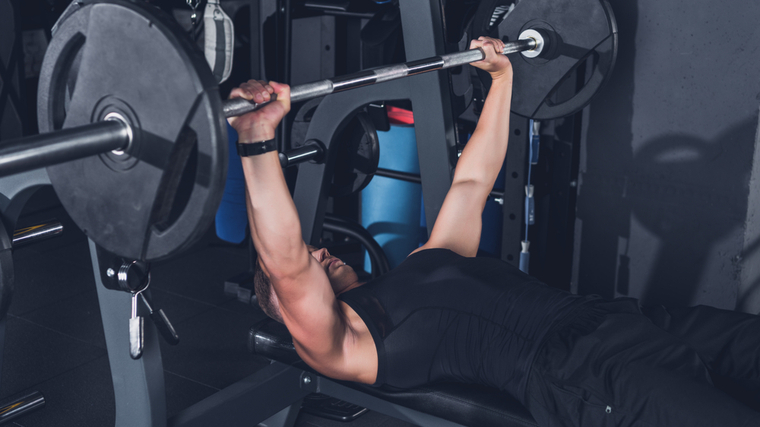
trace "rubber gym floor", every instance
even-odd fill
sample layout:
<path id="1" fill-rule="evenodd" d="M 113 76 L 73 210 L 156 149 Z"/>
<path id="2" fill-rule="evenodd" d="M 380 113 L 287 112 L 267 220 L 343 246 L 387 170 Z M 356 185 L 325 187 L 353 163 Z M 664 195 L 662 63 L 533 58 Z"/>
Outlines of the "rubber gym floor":
<path id="1" fill-rule="evenodd" d="M 114 425 L 114 397 L 98 303 L 86 237 L 71 221 L 58 203 L 52 188 L 44 186 L 28 203 L 17 226 L 22 227 L 53 219 L 63 222 L 64 232 L 60 236 L 14 250 L 15 290 L 8 317 L 0 381 L 0 397 L 7 398 L 38 390 L 46 397 L 46 407 L 15 420 L 14 426 L 99 427 Z M 223 243 L 210 232 L 199 244 L 177 258 L 153 264 L 151 290 L 155 304 L 166 312 L 180 336 L 180 345 L 173 347 L 162 343 L 168 414 L 172 415 L 265 366 L 268 361 L 246 350 L 246 335 L 251 326 L 264 317 L 260 311 L 223 294 L 223 281 L 247 269 L 247 248 Z M 403 427 L 409 424 L 369 411 L 351 423 L 341 423 L 301 413 L 296 425 L 303 427 Z"/>

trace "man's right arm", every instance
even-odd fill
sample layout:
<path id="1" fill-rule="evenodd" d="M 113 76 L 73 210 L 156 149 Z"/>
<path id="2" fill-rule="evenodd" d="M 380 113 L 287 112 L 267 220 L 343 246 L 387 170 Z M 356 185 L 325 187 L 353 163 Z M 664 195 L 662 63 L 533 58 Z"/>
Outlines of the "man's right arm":
<path id="1" fill-rule="evenodd" d="M 245 178 L 249 220 L 252 236 L 262 267 L 271 280 L 275 294 L 279 301 L 280 311 L 302 357 L 318 370 L 324 360 L 341 359 L 344 339 L 346 335 L 345 324 L 339 313 L 337 300 L 328 279 L 321 266 L 310 254 L 301 236 L 300 220 L 280 166 L 277 150 L 267 153 L 241 158 Z M 249 143 L 273 139 L 275 127 L 289 110 L 289 87 L 271 82 L 269 93 L 277 93 L 278 97 L 276 101 L 255 112 L 230 120 L 231 124 L 238 131 L 240 143 Z M 234 90 L 231 96 L 244 98 L 261 102 L 268 101 L 269 95 L 263 91 L 261 82 L 249 82 Z M 262 99 L 253 96 L 264 94 Z"/>
<path id="2" fill-rule="evenodd" d="M 273 279 L 297 274 L 308 267 L 308 253 L 300 234 L 300 221 L 279 164 L 278 154 L 276 150 L 267 153 L 241 158 L 245 179 L 251 231 L 260 259 Z M 276 86 L 280 95 L 277 101 L 270 103 L 259 111 L 230 119 L 231 124 L 237 130 L 240 143 L 251 143 L 274 139 L 276 126 L 289 111 L 289 89 L 286 85 Z M 270 85 L 265 86 L 258 82 L 248 82 L 233 90 L 231 97 L 241 96 L 259 103 L 270 100 L 270 93 L 274 93 L 275 88 Z"/>

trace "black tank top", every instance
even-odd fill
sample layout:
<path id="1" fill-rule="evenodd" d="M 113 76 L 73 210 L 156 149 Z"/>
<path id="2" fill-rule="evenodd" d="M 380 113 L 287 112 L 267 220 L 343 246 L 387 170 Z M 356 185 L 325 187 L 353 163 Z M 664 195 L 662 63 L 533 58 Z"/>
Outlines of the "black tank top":
<path id="1" fill-rule="evenodd" d="M 523 273 L 510 264 L 497 259 L 485 258 L 467 258 L 445 249 L 427 249 L 411 255 L 394 270 L 359 287 L 339 295 L 365 322 L 376 344 L 378 356 L 377 385 L 387 384 L 394 387 L 409 388 L 436 381 L 451 381 L 484 384 L 508 392 L 523 403 L 528 373 L 535 353 L 549 330 L 589 299 L 552 288 Z"/>

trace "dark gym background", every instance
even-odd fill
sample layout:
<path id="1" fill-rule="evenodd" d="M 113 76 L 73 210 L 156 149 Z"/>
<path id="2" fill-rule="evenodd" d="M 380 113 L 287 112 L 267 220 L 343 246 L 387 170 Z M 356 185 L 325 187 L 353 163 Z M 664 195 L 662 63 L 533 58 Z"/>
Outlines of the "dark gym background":
<path id="1" fill-rule="evenodd" d="M 613 76 L 587 109 L 575 116 L 544 125 L 542 155 L 536 176 L 538 223 L 532 229 L 531 273 L 553 286 L 607 297 L 632 296 L 650 303 L 677 305 L 703 304 L 755 313 L 760 310 L 760 220 L 755 213 L 760 201 L 760 161 L 757 157 L 760 77 L 760 3 L 735 0 L 720 2 L 696 1 L 610 0 L 618 20 L 620 49 Z M 38 389 L 46 394 L 47 407 L 16 422 L 20 426 L 99 426 L 113 424 L 113 399 L 86 241 L 59 206 L 52 191 L 43 188 L 30 203 L 20 225 L 55 218 L 65 223 L 65 236 L 14 252 L 16 291 L 8 318 L 0 388 L 0 398 Z M 245 332 L 263 315 L 223 294 L 223 280 L 247 268 L 247 246 L 218 242 L 211 229 L 207 238 L 187 254 L 154 267 L 155 295 L 184 339 L 178 348 L 164 347 L 169 413 L 182 409 L 264 365 L 245 351 Z M 266 77 L 296 84 L 360 70 L 376 61 L 389 63 L 404 60 L 403 41 L 391 38 L 381 54 L 360 43 L 360 27 L 384 7 L 368 0 L 311 3 L 350 5 L 350 12 L 315 13 L 301 1 L 271 0 L 221 0 L 237 27 L 236 64 L 230 82 L 222 86 L 223 97 L 234 84 L 251 77 Z M 0 0 L 0 141 L 36 133 L 36 75 L 52 25 L 69 2 L 53 0 Z M 186 23 L 191 12 L 183 0 L 150 1 Z M 477 1 L 439 0 L 450 21 L 449 29 L 456 27 L 454 15 Z M 402 426 L 400 422 L 371 413 L 353 425 Z M 335 201 L 331 209 L 358 216 L 355 197 Z M 336 425 L 304 414 L 298 425 Z M 504 208 L 521 212 L 523 198 L 504 201 Z M 272 47 L 289 42 L 293 48 L 288 56 Z M 503 247 L 519 251 L 519 240 L 501 242 Z M 464 130 L 473 123 L 462 120 Z M 511 144 L 525 143 L 517 137 Z"/>
<path id="2" fill-rule="evenodd" d="M 572 283 L 579 293 L 597 293 L 605 296 L 628 295 L 652 303 L 676 305 L 702 304 L 757 313 L 760 309 L 758 258 L 758 171 L 758 107 L 760 99 L 760 30 L 750 17 L 760 15 L 760 3 L 731 0 L 718 5 L 705 1 L 667 2 L 641 1 L 612 1 L 619 27 L 620 45 L 618 60 L 612 81 L 596 96 L 584 118 Z"/>

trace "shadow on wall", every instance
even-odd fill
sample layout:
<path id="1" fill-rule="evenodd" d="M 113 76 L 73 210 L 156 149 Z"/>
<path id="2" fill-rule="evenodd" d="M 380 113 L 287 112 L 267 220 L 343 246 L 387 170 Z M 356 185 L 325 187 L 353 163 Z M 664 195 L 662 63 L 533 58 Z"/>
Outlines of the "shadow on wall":
<path id="1" fill-rule="evenodd" d="M 595 293 L 608 297 L 629 294 L 629 286 L 633 285 L 645 304 L 685 305 L 694 302 L 698 285 L 703 281 L 709 255 L 717 253 L 714 247 L 718 242 L 734 238 L 736 253 L 718 252 L 731 266 L 731 271 L 722 271 L 713 286 L 732 286 L 727 292 L 736 292 L 740 271 L 740 250 L 744 239 L 743 227 L 747 211 L 748 186 L 754 152 L 755 120 L 745 120 L 727 130 L 710 142 L 693 135 L 666 135 L 646 142 L 624 169 L 625 174 L 585 173 L 579 200 L 583 199 L 587 211 L 591 200 L 597 200 L 596 212 L 589 212 L 584 216 L 591 224 L 584 225 L 580 266 L 587 269 L 579 279 L 579 294 Z M 629 253 L 627 247 L 619 247 L 619 239 L 629 240 L 632 215 L 651 233 L 657 237 L 657 245 L 648 245 L 644 251 Z M 627 257 L 653 259 L 650 271 L 637 274 L 642 282 L 631 284 Z M 758 243 L 744 252 L 757 250 Z"/>
<path id="2" fill-rule="evenodd" d="M 685 305 L 698 301 L 697 290 L 706 288 L 723 294 L 726 301 L 736 295 L 739 283 L 744 232 L 757 122 L 756 116 L 733 123 L 716 123 L 720 134 L 711 140 L 705 140 L 702 135 L 685 133 L 665 134 L 634 146 L 633 122 L 634 112 L 657 107 L 649 105 L 634 105 L 637 27 L 639 19 L 639 1 L 612 0 L 612 5 L 618 19 L 619 35 L 619 56 L 612 79 L 591 104 L 581 168 L 577 208 L 578 226 L 576 236 L 574 285 L 579 294 L 597 294 L 610 298 L 620 295 L 640 296 L 645 304 Z M 632 218 L 656 238 L 632 235 Z M 760 241 L 743 252 L 760 250 Z M 720 271 L 712 270 L 717 261 Z M 717 253 L 719 260 L 708 259 Z M 631 270 L 632 261 L 638 270 Z"/>
<path id="3" fill-rule="evenodd" d="M 655 261 L 644 284 L 643 303 L 681 305 L 694 301 L 697 286 L 704 277 L 708 256 L 716 252 L 713 247 L 720 241 L 735 236 L 738 240 L 735 247 L 741 248 L 743 237 L 742 227 L 747 213 L 748 181 L 752 166 L 756 120 L 746 120 L 730 128 L 712 141 L 706 141 L 692 135 L 668 135 L 648 141 L 636 154 L 631 174 L 626 179 L 625 197 L 629 200 L 633 213 L 646 229 L 658 237 L 661 244 L 651 256 Z M 739 274 L 739 252 L 718 254 L 729 258 L 732 271 L 722 272 L 718 286 L 732 286 L 727 292 L 735 292 Z"/>

